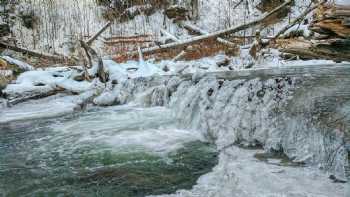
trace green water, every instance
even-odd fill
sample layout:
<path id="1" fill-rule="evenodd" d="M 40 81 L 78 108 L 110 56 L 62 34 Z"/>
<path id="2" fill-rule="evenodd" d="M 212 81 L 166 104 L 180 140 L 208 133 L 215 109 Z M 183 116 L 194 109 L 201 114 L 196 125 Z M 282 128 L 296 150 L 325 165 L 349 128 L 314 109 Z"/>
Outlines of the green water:
<path id="1" fill-rule="evenodd" d="M 158 109 L 155 111 L 124 109 L 108 111 L 93 110 L 82 115 L 58 119 L 16 123 L 8 125 L 0 125 L 0 196 L 49 196 L 101 196 L 134 197 L 150 195 L 174 193 L 177 189 L 190 189 L 201 175 L 208 173 L 217 163 L 217 152 L 210 144 L 197 140 L 185 140 L 180 147 L 159 153 L 152 151 L 148 148 L 149 144 L 143 145 L 143 138 L 139 139 L 132 143 L 121 146 L 117 139 L 116 145 L 106 143 L 106 139 L 117 137 L 123 133 L 123 129 L 119 125 L 118 129 L 108 126 L 108 129 L 98 126 L 78 127 L 92 121 L 97 121 L 95 125 L 101 125 L 107 119 L 98 115 L 109 113 L 109 118 L 114 114 L 113 122 L 118 126 L 118 119 L 122 120 L 131 113 L 139 118 L 132 122 L 132 139 L 137 137 L 139 133 L 144 135 L 145 130 L 153 129 L 160 133 L 165 125 L 170 125 L 170 121 L 156 121 L 160 118 L 164 119 L 164 113 L 156 113 Z M 63 131 L 55 129 L 56 124 L 63 128 L 66 124 L 71 126 Z M 143 120 L 146 116 L 153 123 L 146 126 Z M 168 132 L 172 129 L 167 127 L 164 131 Z M 125 123 L 126 128 L 130 130 L 130 126 Z M 163 124 L 158 127 L 156 122 Z M 136 126 L 142 123 L 143 127 Z M 153 113 L 154 119 L 150 118 Z M 167 137 L 172 138 L 172 134 Z M 89 136 L 88 141 L 85 137 Z"/>

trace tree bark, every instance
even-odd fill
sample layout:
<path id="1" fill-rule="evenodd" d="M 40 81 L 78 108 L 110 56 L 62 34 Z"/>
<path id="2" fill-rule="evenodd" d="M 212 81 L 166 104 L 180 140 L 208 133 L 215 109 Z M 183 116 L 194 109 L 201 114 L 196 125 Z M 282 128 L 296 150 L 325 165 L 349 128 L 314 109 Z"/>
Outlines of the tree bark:
<path id="1" fill-rule="evenodd" d="M 302 59 L 326 59 L 333 60 L 336 62 L 346 61 L 350 61 L 350 39 L 339 39 L 317 40 L 309 41 L 305 40 L 295 39 L 281 39 L 276 41 L 276 46 L 282 51 L 280 52 L 293 54 L 298 56 Z"/>

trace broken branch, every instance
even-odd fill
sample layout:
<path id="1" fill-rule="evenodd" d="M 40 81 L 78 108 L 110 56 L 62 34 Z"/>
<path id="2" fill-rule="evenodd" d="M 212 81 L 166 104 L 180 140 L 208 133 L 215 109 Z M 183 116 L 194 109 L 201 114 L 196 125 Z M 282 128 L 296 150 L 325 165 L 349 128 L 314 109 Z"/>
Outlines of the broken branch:
<path id="1" fill-rule="evenodd" d="M 104 26 L 93 36 L 85 43 L 90 46 L 106 29 L 113 23 L 111 22 L 109 22 Z"/>

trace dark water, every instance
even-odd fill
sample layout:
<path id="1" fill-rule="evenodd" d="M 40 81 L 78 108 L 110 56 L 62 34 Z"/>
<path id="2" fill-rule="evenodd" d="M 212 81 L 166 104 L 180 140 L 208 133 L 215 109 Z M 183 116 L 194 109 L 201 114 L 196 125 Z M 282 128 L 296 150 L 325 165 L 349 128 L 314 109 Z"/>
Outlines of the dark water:
<path id="1" fill-rule="evenodd" d="M 172 193 L 179 189 L 190 189 L 201 175 L 209 172 L 217 163 L 217 154 L 214 147 L 195 138 L 189 139 L 179 137 L 182 133 L 173 128 L 172 119 L 166 117 L 164 109 L 116 109 L 91 110 L 79 115 L 51 120 L 12 123 L 7 125 L 0 125 L 0 196 L 103 196 L 134 197 L 156 194 L 163 194 Z M 167 144 L 162 144 L 163 139 Z M 169 134 L 163 132 L 174 132 Z"/>

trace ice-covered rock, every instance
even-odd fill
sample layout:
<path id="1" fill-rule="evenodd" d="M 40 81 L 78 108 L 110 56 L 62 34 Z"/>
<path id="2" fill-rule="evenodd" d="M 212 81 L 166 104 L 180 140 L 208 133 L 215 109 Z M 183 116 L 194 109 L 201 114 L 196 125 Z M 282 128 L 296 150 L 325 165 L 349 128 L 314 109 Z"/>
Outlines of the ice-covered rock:
<path id="1" fill-rule="evenodd" d="M 262 144 L 266 151 L 278 151 L 282 152 L 295 161 L 313 165 L 317 165 L 336 176 L 340 180 L 346 180 L 345 169 L 348 164 L 347 152 L 344 145 L 344 135 L 347 131 L 349 117 L 340 110 L 349 105 L 349 101 L 345 95 L 349 95 L 347 88 L 350 82 L 347 77 L 341 76 L 337 79 L 325 75 L 306 76 L 302 78 L 289 76 L 283 77 L 262 78 L 246 75 L 236 76 L 236 80 L 226 80 L 208 76 L 196 81 L 186 81 L 181 83 L 173 95 L 169 105 L 174 108 L 178 117 L 182 124 L 201 131 L 216 143 L 220 150 L 233 144 Z"/>

